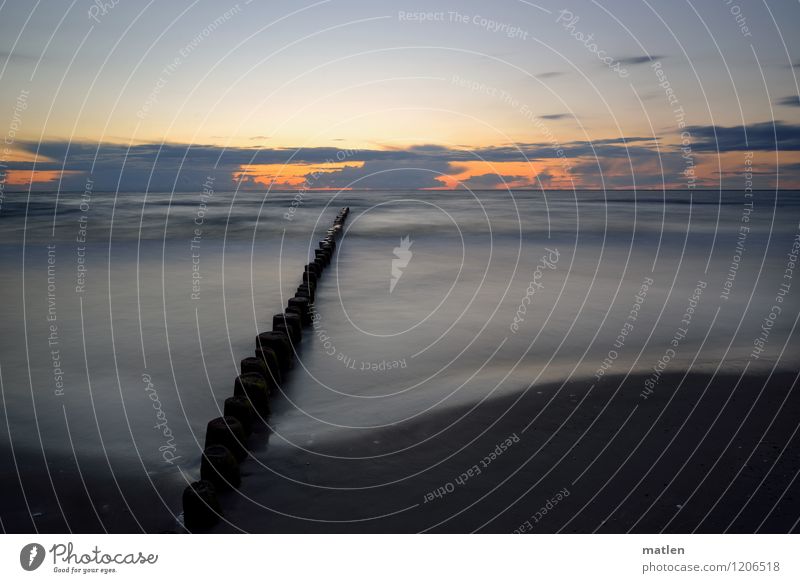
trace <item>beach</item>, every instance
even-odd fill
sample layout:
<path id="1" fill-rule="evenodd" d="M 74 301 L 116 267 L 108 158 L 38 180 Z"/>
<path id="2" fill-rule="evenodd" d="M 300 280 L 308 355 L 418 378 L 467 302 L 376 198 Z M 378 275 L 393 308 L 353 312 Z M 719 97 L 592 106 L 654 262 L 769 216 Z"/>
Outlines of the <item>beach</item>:
<path id="1" fill-rule="evenodd" d="M 800 400 L 796 388 L 797 374 L 782 372 L 768 377 L 748 375 L 668 375 L 651 398 L 644 400 L 639 395 L 645 376 L 610 377 L 589 392 L 590 380 L 535 386 L 521 393 L 436 412 L 410 424 L 371 431 L 365 435 L 336 439 L 315 453 L 285 447 L 265 426 L 255 431 L 253 456 L 242 464 L 243 485 L 239 491 L 221 494 L 225 518 L 212 532 L 312 533 L 405 532 L 579 533 L 796 532 L 800 506 L 796 482 L 800 452 L 796 437 Z M 181 532 L 167 510 L 152 513 L 162 504 L 141 474 L 116 470 L 117 489 L 104 459 L 83 458 L 85 491 L 72 459 L 49 459 L 50 472 L 65 512 L 35 518 L 39 532 L 131 532 L 143 528 L 150 532 Z M 16 452 L 32 511 L 54 501 L 44 463 L 34 452 Z M 4 478 L 3 517 L 25 533 L 33 530 L 21 492 L 10 476 Z"/>
<path id="2" fill-rule="evenodd" d="M 406 426 L 393 427 L 332 443 L 317 455 L 270 445 L 243 465 L 244 484 L 240 492 L 222 497 L 228 515 L 213 532 L 532 532 L 536 533 L 779 532 L 796 531 L 799 506 L 796 479 L 800 449 L 795 438 L 800 405 L 793 373 L 778 373 L 771 377 L 691 374 L 666 376 L 655 395 L 645 401 L 638 396 L 644 377 L 609 378 L 589 393 L 587 380 L 531 387 L 526 392 L 435 413 Z M 401 453 L 386 455 L 387 447 Z"/>
<path id="3" fill-rule="evenodd" d="M 254 354 L 256 333 L 266 331 L 296 287 L 307 256 L 345 200 L 352 211 L 333 260 L 317 287 L 313 324 L 305 329 L 291 369 L 249 442 L 240 491 L 219 493 L 224 518 L 211 532 L 784 532 L 797 529 L 797 400 L 792 390 L 798 368 L 796 290 L 782 291 L 797 231 L 797 194 L 758 193 L 744 253 L 737 248 L 742 193 L 605 193 L 589 191 L 554 197 L 535 192 L 430 192 L 425 199 L 400 191 L 309 195 L 288 219 L 296 194 L 137 195 L 93 194 L 91 210 L 81 211 L 82 194 L 61 197 L 54 235 L 52 199 L 44 195 L 6 199 L 1 260 L 16 283 L 3 289 L 3 365 L 2 470 L 7 492 L 0 505 L 3 527 L 10 532 L 183 532 L 181 492 L 198 477 L 207 421 L 220 416 L 243 359 Z"/>

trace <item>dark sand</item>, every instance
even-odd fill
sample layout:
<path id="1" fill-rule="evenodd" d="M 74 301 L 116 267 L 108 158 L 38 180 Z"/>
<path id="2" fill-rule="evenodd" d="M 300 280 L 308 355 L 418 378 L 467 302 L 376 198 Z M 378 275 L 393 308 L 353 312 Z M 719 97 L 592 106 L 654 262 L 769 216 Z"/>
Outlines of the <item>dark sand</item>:
<path id="1" fill-rule="evenodd" d="M 314 443 L 316 455 L 289 447 L 263 428 L 251 438 L 253 457 L 242 463 L 242 490 L 220 495 L 225 519 L 213 532 L 511 532 L 521 527 L 531 532 L 786 532 L 797 529 L 800 516 L 800 447 L 797 434 L 800 406 L 795 374 L 783 373 L 767 377 L 745 376 L 735 391 L 738 375 L 716 376 L 701 399 L 711 377 L 698 374 L 665 376 L 649 400 L 639 397 L 644 377 L 606 378 L 586 396 L 590 381 L 535 387 L 524 393 L 490 399 L 475 407 L 445 408 L 408 424 Z M 113 478 L 105 458 L 80 457 L 85 487 L 72 457 L 47 458 L 63 514 L 56 501 L 40 452 L 16 450 L 17 462 L 37 529 L 41 532 L 142 532 L 180 531 L 169 512 L 180 512 L 180 483 L 156 483 L 164 504 L 140 468 L 115 466 Z M 0 448 L 3 485 L 0 510 L 6 532 L 33 532 L 33 527 L 8 447 Z M 485 467 L 480 462 L 513 433 L 520 439 Z M 456 478 L 477 464 L 481 472 L 457 485 Z M 426 503 L 426 494 L 440 488 L 453 490 Z M 563 497 L 540 515 L 535 514 L 561 491 Z M 541 412 L 527 432 L 522 429 Z M 281 424 L 278 412 L 271 421 Z"/>
<path id="2" fill-rule="evenodd" d="M 649 399 L 639 397 L 645 376 L 605 379 L 586 396 L 591 381 L 536 387 L 519 394 L 488 400 L 478 406 L 442 410 L 411 423 L 315 445 L 315 449 L 333 457 L 305 453 L 284 445 L 263 447 L 242 465 L 242 490 L 220 496 L 226 519 L 213 532 L 511 532 L 519 528 L 533 532 L 785 532 L 796 530 L 800 512 L 800 445 L 795 434 L 800 418 L 800 395 L 793 389 L 797 375 L 782 372 L 771 377 L 745 376 L 735 388 L 740 376 L 665 375 Z M 520 440 L 485 466 L 480 461 L 514 433 Z M 402 453 L 363 460 L 343 459 L 334 456 L 367 457 L 405 449 Z M 455 479 L 477 464 L 481 471 L 458 484 Z M 425 503 L 426 494 L 442 487 L 452 491 Z M 523 429 L 558 391 L 553 401 L 524 434 Z M 536 515 L 565 488 L 570 494 Z"/>
<path id="3" fill-rule="evenodd" d="M 41 450 L 15 448 L 13 452 L 19 468 L 17 473 L 11 448 L 4 442 L 0 447 L 0 478 L 2 485 L 0 496 L 0 515 L 4 532 L 15 533 L 121 533 L 158 532 L 174 528 L 169 513 L 179 511 L 180 493 L 170 492 L 170 488 L 159 479 L 148 475 L 128 462 L 108 460 L 102 455 L 78 453 L 78 463 L 74 456 L 48 454 L 46 461 Z"/>

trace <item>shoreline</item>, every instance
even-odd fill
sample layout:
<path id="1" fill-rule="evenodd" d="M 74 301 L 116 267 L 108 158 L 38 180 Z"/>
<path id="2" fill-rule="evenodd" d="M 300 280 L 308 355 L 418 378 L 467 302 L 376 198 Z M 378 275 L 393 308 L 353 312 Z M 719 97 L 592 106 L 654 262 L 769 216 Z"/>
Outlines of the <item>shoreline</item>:
<path id="1" fill-rule="evenodd" d="M 263 426 L 254 431 L 251 456 L 240 466 L 243 478 L 240 490 L 219 493 L 225 517 L 211 532 L 315 533 L 514 532 L 553 533 L 587 533 L 788 532 L 800 518 L 800 445 L 797 438 L 800 396 L 793 388 L 797 374 L 788 372 L 775 373 L 765 386 L 766 375 L 745 375 L 734 392 L 739 375 L 717 375 L 702 398 L 710 374 L 687 374 L 680 389 L 681 373 L 666 374 L 651 398 L 643 401 L 638 390 L 647 374 L 630 375 L 620 387 L 621 377 L 608 377 L 587 394 L 590 380 L 574 380 L 558 391 L 560 383 L 550 383 L 469 405 L 456 406 L 425 415 L 411 423 L 318 441 L 313 453 L 284 445 Z M 180 485 L 174 476 L 141 476 L 111 459 L 115 472 L 113 479 L 104 458 L 91 459 L 79 452 L 85 489 L 72 456 L 48 455 L 48 466 L 69 525 L 63 520 L 40 452 L 15 450 L 38 532 L 141 532 L 181 532 L 170 512 L 180 513 Z M 0 450 L 6 470 L 0 515 L 6 532 L 34 532 L 6 444 Z M 280 426 L 280 413 L 270 420 Z M 714 428 L 703 438 L 718 415 Z"/>
<path id="2" fill-rule="evenodd" d="M 619 385 L 620 377 L 610 377 L 586 395 L 590 381 L 578 380 L 567 384 L 526 432 L 525 428 L 559 388 L 555 383 L 485 401 L 470 412 L 468 406 L 439 411 L 410 424 L 369 432 L 365 437 L 326 441 L 322 455 L 278 447 L 258 451 L 242 467 L 243 485 L 240 491 L 221 494 L 226 519 L 212 532 L 498 532 L 693 532 L 787 532 L 800 517 L 799 483 L 790 484 L 800 466 L 800 445 L 791 439 L 800 413 L 800 396 L 793 391 L 794 373 L 775 373 L 765 387 L 766 375 L 745 375 L 732 395 L 738 375 L 717 375 L 703 398 L 699 399 L 711 375 L 689 373 L 678 391 L 682 373 L 666 374 L 651 398 L 644 401 L 633 388 L 641 385 L 647 374 L 630 375 L 608 407 L 608 401 Z M 413 446 L 462 417 L 460 421 L 423 445 Z M 394 450 L 407 451 L 386 456 L 387 444 Z M 715 427 L 701 440 L 720 410 Z M 772 428 L 761 437 L 777 411 Z"/>

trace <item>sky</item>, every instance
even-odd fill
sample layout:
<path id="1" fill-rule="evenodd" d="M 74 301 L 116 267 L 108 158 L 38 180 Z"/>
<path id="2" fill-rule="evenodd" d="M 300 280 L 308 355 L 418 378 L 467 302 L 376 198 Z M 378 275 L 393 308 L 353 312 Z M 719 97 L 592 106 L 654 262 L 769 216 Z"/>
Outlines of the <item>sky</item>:
<path id="1" fill-rule="evenodd" d="M 660 0 L 528 2 L 524 0 L 472 1 L 281 1 L 7 0 L 0 4 L 0 178 L 3 190 L 80 191 L 85 189 L 127 191 L 197 191 L 211 175 L 221 185 L 248 190 L 401 189 L 746 188 L 800 188 L 800 105 L 797 76 L 800 71 L 800 4 L 796 1 Z"/>

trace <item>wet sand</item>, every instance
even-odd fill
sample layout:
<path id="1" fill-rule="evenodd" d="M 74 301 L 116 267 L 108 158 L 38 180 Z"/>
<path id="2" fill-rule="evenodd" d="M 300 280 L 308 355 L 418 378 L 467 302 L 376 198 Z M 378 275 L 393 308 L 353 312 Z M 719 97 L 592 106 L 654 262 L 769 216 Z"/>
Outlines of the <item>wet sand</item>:
<path id="1" fill-rule="evenodd" d="M 608 377 L 590 391 L 590 380 L 540 386 L 473 405 L 442 409 L 406 424 L 314 441 L 313 452 L 294 449 L 262 426 L 250 439 L 254 454 L 242 464 L 242 489 L 220 494 L 225 518 L 212 532 L 537 532 L 797 532 L 800 515 L 800 449 L 797 433 L 800 406 L 795 373 L 777 373 L 772 376 L 711 376 L 698 374 L 665 376 L 648 400 L 640 395 L 646 376 Z M 57 501 L 40 452 L 15 450 L 32 518 L 29 514 L 8 446 L 1 448 L 3 492 L 0 514 L 6 532 L 180 532 L 171 514 L 180 512 L 180 479 L 151 483 L 146 475 L 112 461 L 113 477 L 105 459 L 79 454 L 84 483 L 72 456 L 47 457 Z M 279 412 L 270 420 L 280 428 Z"/>
<path id="2" fill-rule="evenodd" d="M 78 453 L 76 458 L 70 455 L 48 453 L 45 460 L 41 450 L 15 448 L 13 452 L 6 442 L 0 445 L 0 481 L 2 488 L 0 499 L 0 516 L 5 533 L 132 533 L 169 531 L 174 528 L 170 513 L 179 512 L 179 492 L 175 492 L 175 485 L 166 483 L 162 478 L 149 475 L 128 464 L 92 454 Z M 19 470 L 15 468 L 14 456 Z"/>
<path id="3" fill-rule="evenodd" d="M 442 410 L 408 424 L 317 443 L 313 454 L 287 446 L 274 436 L 260 435 L 270 443 L 242 465 L 242 489 L 220 496 L 226 519 L 213 532 L 522 532 L 787 532 L 796 528 L 800 513 L 800 447 L 797 436 L 800 402 L 793 373 L 776 373 L 772 377 L 727 375 L 714 377 L 698 374 L 664 376 L 649 399 L 640 395 L 646 375 L 606 379 L 589 391 L 591 380 L 544 386 L 470 406 Z"/>

